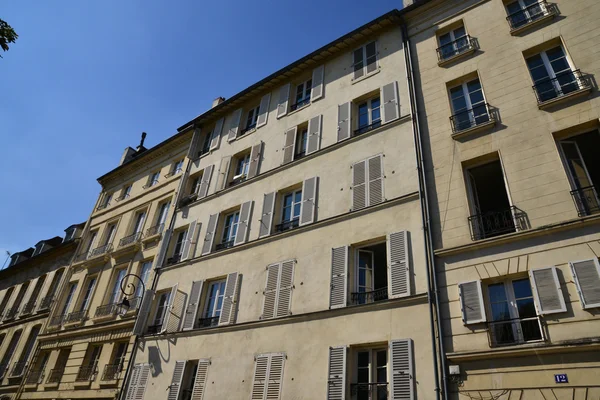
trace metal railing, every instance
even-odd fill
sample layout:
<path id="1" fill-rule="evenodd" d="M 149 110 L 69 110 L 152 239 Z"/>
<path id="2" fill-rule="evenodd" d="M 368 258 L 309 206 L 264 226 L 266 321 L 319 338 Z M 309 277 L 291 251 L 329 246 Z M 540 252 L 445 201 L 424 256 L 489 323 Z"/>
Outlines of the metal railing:
<path id="1" fill-rule="evenodd" d="M 230 248 L 234 246 L 234 240 L 229 240 L 231 241 L 228 241 L 217 244 L 215 250 L 217 251 L 226 249 Z"/>
<path id="2" fill-rule="evenodd" d="M 107 364 L 104 368 L 101 378 L 102 381 L 116 380 L 119 379 L 120 374 L 122 370 L 122 365 L 120 364 Z"/>
<path id="3" fill-rule="evenodd" d="M 351 293 L 351 299 L 350 297 L 351 304 L 355 305 L 360 304 L 366 304 L 389 299 L 388 298 L 388 290 L 387 285 L 386 287 L 380 288 L 373 291 L 363 292 L 355 292 Z"/>
<path id="4" fill-rule="evenodd" d="M 439 62 L 447 60 L 464 53 L 477 49 L 478 45 L 477 40 L 473 38 L 469 35 L 465 35 L 455 40 L 443 45 L 436 49 L 437 54 Z"/>
<path id="5" fill-rule="evenodd" d="M 568 95 L 568 94 L 579 90 L 592 88 L 591 83 L 585 76 L 583 76 L 580 70 L 571 70 L 562 72 L 552 79 L 548 78 L 537 82 L 532 86 L 537 98 L 538 104 Z"/>
<path id="6" fill-rule="evenodd" d="M 498 321 L 488 322 L 487 326 L 489 343 L 491 347 L 514 345 L 532 342 L 545 341 L 545 336 L 541 318 L 538 315 L 533 317 L 512 319 L 507 319 Z"/>
<path id="7" fill-rule="evenodd" d="M 40 384 L 43 380 L 44 376 L 44 372 L 41 368 L 40 370 L 30 370 L 25 380 L 25 384 L 31 385 L 36 384 Z"/>
<path id="8" fill-rule="evenodd" d="M 88 381 L 92 381 L 94 379 L 95 375 L 97 372 L 97 366 L 95 362 L 94 364 L 80 367 L 79 368 L 77 375 L 75 379 L 76 382 Z"/>
<path id="9" fill-rule="evenodd" d="M 515 30 L 531 23 L 545 16 L 556 13 L 554 7 L 549 6 L 546 0 L 538 0 L 538 2 L 523 8 L 507 16 L 506 18 L 510 26 L 511 30 Z"/>
<path id="10" fill-rule="evenodd" d="M 118 308 L 118 303 L 112 303 L 110 304 L 109 304 L 98 306 L 95 312 L 95 317 L 101 317 L 110 315 L 114 315 L 117 312 Z"/>
<path id="11" fill-rule="evenodd" d="M 243 182 L 247 179 L 246 175 L 243 175 L 229 182 L 228 186 L 231 187 L 239 184 Z"/>
<path id="12" fill-rule="evenodd" d="M 65 317 L 64 322 L 65 324 L 78 322 L 82 322 L 86 316 L 87 314 L 87 309 L 70 313 Z"/>
<path id="13" fill-rule="evenodd" d="M 456 113 L 450 117 L 453 133 L 460 132 L 495 120 L 491 113 L 489 104 L 485 103 L 481 103 L 470 109 L 466 109 Z"/>
<path id="14" fill-rule="evenodd" d="M 383 382 L 381 383 L 354 383 L 350 385 L 350 392 L 352 400 L 373 400 L 388 399 L 388 382 Z"/>
<path id="15" fill-rule="evenodd" d="M 175 264 L 179 262 L 181 258 L 181 254 L 176 254 L 171 257 L 167 258 L 167 260 L 166 264 L 169 265 Z"/>
<path id="16" fill-rule="evenodd" d="M 115 197 L 115 201 L 119 202 L 124 200 L 130 197 L 130 194 L 125 194 L 123 195 L 116 198 Z"/>
<path id="17" fill-rule="evenodd" d="M 49 322 L 49 326 L 57 326 L 61 325 L 66 316 L 62 315 L 56 315 L 51 317 Z"/>
<path id="18" fill-rule="evenodd" d="M 199 158 L 206 154 L 208 154 L 210 151 L 210 146 L 206 147 L 204 147 L 198 151 L 197 158 Z M 210 145 L 210 142 L 209 143 Z"/>
<path id="19" fill-rule="evenodd" d="M 42 300 L 41 299 L 39 310 L 44 310 L 49 309 L 52 304 L 54 301 L 54 296 L 52 295 L 44 297 Z"/>
<path id="20" fill-rule="evenodd" d="M 240 135 L 240 136 L 243 135 L 248 132 L 256 128 L 257 123 L 254 123 L 247 126 L 247 127 L 241 130 Z"/>
<path id="21" fill-rule="evenodd" d="M 162 330 L 162 324 L 158 325 L 154 325 L 148 326 L 147 333 L 150 334 L 157 334 L 161 332 Z"/>
<path id="22" fill-rule="evenodd" d="M 600 200 L 597 192 L 594 186 L 587 186 L 589 187 L 579 188 L 571 191 L 572 196 L 577 210 L 580 217 L 594 214 L 600 212 Z"/>
<path id="23" fill-rule="evenodd" d="M 147 229 L 145 235 L 145 237 L 148 237 L 162 233 L 164 226 L 164 224 L 158 224 Z"/>
<path id="24" fill-rule="evenodd" d="M 61 380 L 64 373 L 65 367 L 60 367 L 62 368 L 55 368 L 50 370 L 46 383 L 52 384 L 53 383 L 60 383 Z"/>
<path id="25" fill-rule="evenodd" d="M 18 313 L 19 310 L 18 307 L 13 307 L 7 309 L 4 315 L 4 320 L 9 320 L 15 318 L 15 317 Z"/>
<path id="26" fill-rule="evenodd" d="M 89 252 L 88 258 L 92 258 L 98 256 L 108 253 L 111 251 L 113 246 L 111 242 L 102 246 L 98 247 L 94 249 Z"/>
<path id="27" fill-rule="evenodd" d="M 22 376 L 25 370 L 27 365 L 27 361 L 20 361 L 14 363 L 10 375 L 10 377 L 18 377 Z"/>
<path id="28" fill-rule="evenodd" d="M 295 110 L 304 106 L 310 104 L 311 100 L 310 101 L 310 96 L 300 100 L 296 103 L 291 105 L 290 107 L 290 111 L 295 111 Z"/>
<path id="29" fill-rule="evenodd" d="M 357 128 L 359 129 L 354 130 L 354 136 L 366 133 L 381 126 L 382 123 L 381 120 L 378 120 L 369 125 L 364 126 Z"/>
<path id="30" fill-rule="evenodd" d="M 34 301 L 30 301 L 26 303 L 25 303 L 21 312 L 22 315 L 28 314 L 32 313 L 36 305 L 36 302 Z"/>
<path id="31" fill-rule="evenodd" d="M 295 218 L 295 219 L 287 221 L 282 222 L 281 224 L 277 224 L 275 227 L 276 232 L 283 232 L 289 230 L 290 230 L 299 226 L 299 218 Z"/>
<path id="32" fill-rule="evenodd" d="M 124 247 L 134 243 L 139 242 L 141 238 L 142 232 L 137 232 L 135 233 L 127 236 L 120 239 L 119 243 L 119 247 Z"/>
<path id="33" fill-rule="evenodd" d="M 198 321 L 198 328 L 206 328 L 218 326 L 220 316 L 217 316 L 215 317 L 200 318 Z"/>
<path id="34" fill-rule="evenodd" d="M 468 217 L 468 221 L 471 229 L 471 237 L 473 241 L 479 240 L 517 231 L 528 229 L 527 214 L 515 206 L 511 206 L 505 209 L 478 214 Z"/>

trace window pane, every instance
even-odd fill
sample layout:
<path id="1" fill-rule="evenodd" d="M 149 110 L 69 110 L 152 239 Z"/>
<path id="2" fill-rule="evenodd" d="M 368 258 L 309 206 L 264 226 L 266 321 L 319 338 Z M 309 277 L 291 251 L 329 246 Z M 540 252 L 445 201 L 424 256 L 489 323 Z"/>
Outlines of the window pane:
<path id="1" fill-rule="evenodd" d="M 366 53 L 367 59 L 368 59 L 375 56 L 376 54 L 376 46 L 375 42 L 373 42 L 366 45 Z"/>
<path id="2" fill-rule="evenodd" d="M 377 367 L 383 367 L 387 365 L 387 352 L 385 351 L 378 351 L 377 354 Z"/>
<path id="3" fill-rule="evenodd" d="M 488 289 L 490 301 L 492 303 L 506 301 L 507 299 L 505 290 L 503 282 L 499 284 L 490 285 L 489 284 Z"/>
<path id="4" fill-rule="evenodd" d="M 364 104 L 359 105 L 359 111 L 358 122 L 359 128 L 369 125 L 368 112 L 368 107 L 367 103 L 362 103 Z"/>
<path id="5" fill-rule="evenodd" d="M 368 368 L 369 364 L 369 352 L 358 352 L 358 367 L 361 368 Z"/>
<path id="6" fill-rule="evenodd" d="M 516 300 L 519 317 L 522 318 L 534 317 L 537 315 L 536 312 L 533 300 L 533 298 L 528 298 L 530 299 Z"/>
<path id="7" fill-rule="evenodd" d="M 460 38 L 466 35 L 466 32 L 464 27 L 460 27 L 454 30 L 454 34 L 455 40 Z"/>
<path id="8" fill-rule="evenodd" d="M 515 294 L 515 298 L 517 299 L 529 297 L 532 297 L 532 292 L 530 284 L 529 279 L 523 279 L 519 280 L 516 280 L 512 282 L 513 288 Z"/>
<path id="9" fill-rule="evenodd" d="M 362 70 L 363 66 L 363 55 L 362 48 L 361 48 L 354 51 L 354 63 L 355 61 L 354 67 L 354 71 L 361 70 Z"/>
<path id="10" fill-rule="evenodd" d="M 439 37 L 440 45 L 443 46 L 451 42 L 452 41 L 450 33 L 445 33 L 447 34 L 442 35 Z"/>

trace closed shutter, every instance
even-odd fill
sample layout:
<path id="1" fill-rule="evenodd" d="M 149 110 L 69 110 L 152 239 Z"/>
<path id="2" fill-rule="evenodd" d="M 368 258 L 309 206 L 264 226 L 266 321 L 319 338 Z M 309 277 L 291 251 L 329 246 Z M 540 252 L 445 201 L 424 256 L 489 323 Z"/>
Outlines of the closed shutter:
<path id="1" fill-rule="evenodd" d="M 391 360 L 391 369 L 390 400 L 415 400 L 415 395 L 413 353 L 413 344 L 412 339 L 404 339 L 402 340 L 391 340 L 389 347 L 389 352 Z"/>
<path id="2" fill-rule="evenodd" d="M 167 400 L 179 400 L 179 394 L 184 373 L 186 361 L 176 361 L 173 374 L 171 383 L 168 389 L 169 389 L 167 397 Z"/>
<path id="3" fill-rule="evenodd" d="M 210 253 L 212 249 L 216 231 L 218 219 L 219 217 L 219 213 L 210 215 L 208 224 L 206 230 L 205 238 L 203 243 L 201 255 L 205 255 Z"/>
<path id="4" fill-rule="evenodd" d="M 239 280 L 240 278 L 237 272 L 228 275 L 226 282 L 222 310 L 219 320 L 219 325 L 224 325 L 231 324 L 235 323 L 236 312 L 237 306 L 236 307 L 237 300 Z"/>
<path id="5" fill-rule="evenodd" d="M 200 298 L 202 293 L 203 281 L 194 281 L 190 292 L 190 296 L 186 311 L 184 318 L 183 326 L 183 330 L 189 330 L 194 328 L 195 323 L 198 310 L 199 306 Z"/>
<path id="6" fill-rule="evenodd" d="M 332 255 L 331 279 L 330 300 L 330 309 L 345 307 L 347 298 L 347 281 L 346 281 L 348 265 L 348 246 L 342 246 L 344 247 L 332 248 Z"/>
<path id="7" fill-rule="evenodd" d="M 197 158 L 198 145 L 200 141 L 201 135 L 201 131 L 199 128 L 195 128 L 193 134 L 191 143 L 189 148 L 187 157 L 191 160 L 193 160 Z"/>
<path id="8" fill-rule="evenodd" d="M 167 229 L 162 236 L 162 239 L 160 243 L 160 247 L 155 260 L 154 269 L 158 269 L 162 267 L 165 259 L 172 233 L 172 229 Z"/>
<path id="9" fill-rule="evenodd" d="M 310 154 L 320 149 L 321 134 L 322 126 L 322 115 L 317 115 L 319 116 L 314 117 L 309 120 L 308 129 L 308 134 L 306 154 Z"/>
<path id="10" fill-rule="evenodd" d="M 263 309 L 261 319 L 267 319 L 275 317 L 275 310 L 276 304 L 279 279 L 281 264 L 277 263 L 278 264 L 269 265 L 267 268 L 267 274 L 264 295 Z"/>
<path id="11" fill-rule="evenodd" d="M 338 129 L 337 142 L 350 138 L 351 134 L 351 102 L 348 102 L 338 106 Z"/>
<path id="12" fill-rule="evenodd" d="M 530 281 L 532 285 L 536 308 L 538 315 L 543 315 L 562 312 L 566 312 L 566 307 L 557 274 L 556 267 L 552 266 L 538 269 L 529 270 Z"/>
<path id="13" fill-rule="evenodd" d="M 383 159 L 382 155 L 379 155 L 368 159 L 368 174 L 367 172 L 368 180 L 368 206 L 373 206 L 380 203 L 384 201 L 383 188 L 383 182 L 384 178 L 383 173 Z"/>
<path id="14" fill-rule="evenodd" d="M 584 309 L 600 307 L 600 266 L 597 259 L 592 259 L 576 262 L 571 262 L 570 264 L 582 305 Z"/>
<path id="15" fill-rule="evenodd" d="M 239 221 L 235 238 L 234 245 L 242 244 L 246 242 L 248 238 L 250 220 L 252 215 L 253 201 L 248 201 L 241 205 Z"/>
<path id="16" fill-rule="evenodd" d="M 259 233 L 259 238 L 261 238 L 270 235 L 272 227 L 276 194 L 276 192 L 272 192 L 264 195 L 263 205 L 260 222 Z"/>
<path id="17" fill-rule="evenodd" d="M 266 389 L 266 384 L 268 375 L 269 361 L 269 355 L 257 355 L 255 358 L 255 368 L 251 396 L 251 400 L 264 400 Z"/>
<path id="18" fill-rule="evenodd" d="M 361 47 L 353 51 L 353 61 L 352 68 L 354 72 L 353 79 L 355 80 L 363 76 L 364 74 L 364 58 L 363 47 Z"/>
<path id="19" fill-rule="evenodd" d="M 377 60 L 378 56 L 377 47 L 377 42 L 375 41 L 370 43 L 365 46 L 366 60 L 365 59 L 366 67 L 366 73 L 368 74 L 377 70 Z"/>
<path id="20" fill-rule="evenodd" d="M 192 221 L 189 226 L 187 231 L 186 238 L 184 241 L 182 251 L 181 261 L 187 260 L 190 256 L 190 250 L 192 246 L 192 241 L 194 241 L 197 235 L 197 231 L 198 223 L 197 221 Z"/>
<path id="21" fill-rule="evenodd" d="M 259 128 L 267 124 L 269 110 L 270 102 L 270 98 L 271 94 L 269 93 L 265 95 L 261 98 L 261 99 L 258 118 L 257 119 L 257 126 L 255 127 Z"/>
<path id="22" fill-rule="evenodd" d="M 366 160 L 353 164 L 352 169 L 353 178 L 352 187 L 352 210 L 354 211 L 359 210 L 367 206 L 367 183 L 366 185 L 367 180 L 366 176 L 367 170 L 367 164 Z"/>
<path id="23" fill-rule="evenodd" d="M 266 393 L 265 400 L 278 400 L 281 398 L 281 394 L 285 356 L 284 354 L 271 354 L 270 356 L 266 389 Z"/>
<path id="24" fill-rule="evenodd" d="M 207 379 L 207 375 L 210 364 L 210 360 L 206 359 L 199 359 L 197 369 L 191 396 L 191 400 L 203 400 Z"/>
<path id="25" fill-rule="evenodd" d="M 165 311 L 165 319 L 164 317 L 162 332 L 167 332 L 169 333 L 176 332 L 179 330 L 183 318 L 185 302 L 185 294 L 179 291 L 178 290 L 178 284 L 172 287 L 168 306 Z"/>
<path id="26" fill-rule="evenodd" d="M 248 170 L 247 179 L 255 177 L 258 173 L 260 162 L 262 155 L 263 142 L 260 142 L 252 147 L 250 157 L 250 162 Z"/>
<path id="27" fill-rule="evenodd" d="M 297 131 L 297 127 L 291 128 L 284 132 L 285 138 L 283 150 L 283 164 L 289 163 L 294 160 L 295 150 Z"/>
<path id="28" fill-rule="evenodd" d="M 279 91 L 279 95 L 277 111 L 277 118 L 280 118 L 286 115 L 288 111 L 289 94 L 290 88 L 290 84 L 288 83 L 280 88 Z"/>
<path id="29" fill-rule="evenodd" d="M 134 400 L 135 396 L 142 366 L 141 364 L 136 364 L 133 368 L 130 378 L 129 383 L 126 390 L 125 400 Z"/>
<path id="30" fill-rule="evenodd" d="M 283 317 L 291 315 L 291 301 L 293 288 L 293 284 L 295 260 L 289 260 L 281 263 L 280 266 L 278 288 L 276 312 L 276 317 Z"/>
<path id="31" fill-rule="evenodd" d="M 486 318 L 481 285 L 481 280 L 466 282 L 458 284 L 459 293 L 463 322 L 465 325 L 470 324 L 485 322 Z"/>
<path id="32" fill-rule="evenodd" d="M 313 223 L 315 219 L 315 214 L 317 203 L 318 177 L 314 177 L 307 179 L 303 182 L 302 193 L 302 198 L 300 214 L 300 218 L 299 225 L 303 225 Z"/>
<path id="33" fill-rule="evenodd" d="M 207 196 L 213 171 L 214 169 L 214 165 L 208 165 L 204 170 L 201 181 L 200 186 L 198 193 L 198 199 L 203 198 Z"/>
<path id="34" fill-rule="evenodd" d="M 382 100 L 382 106 L 383 110 L 382 121 L 384 124 L 398 119 L 400 115 L 398 97 L 398 85 L 396 81 L 388 84 L 381 87 L 380 92 L 380 97 Z"/>
<path id="35" fill-rule="evenodd" d="M 235 140 L 238 134 L 240 122 L 241 121 L 242 109 L 238 109 L 230 116 L 228 128 L 227 133 L 228 137 L 228 141 L 230 141 Z"/>
<path id="36" fill-rule="evenodd" d="M 134 396 L 134 400 L 143 400 L 146 388 L 150 373 L 150 364 L 143 364 L 140 371 L 139 378 L 136 390 Z"/>
<path id="37" fill-rule="evenodd" d="M 311 103 L 323 97 L 324 91 L 324 65 L 321 65 L 313 70 L 312 77 Z"/>
<path id="38" fill-rule="evenodd" d="M 345 400 L 346 388 L 346 362 L 347 346 L 341 346 L 339 347 L 329 347 L 328 381 L 327 400 Z"/>
<path id="39" fill-rule="evenodd" d="M 408 247 L 408 237 L 407 230 L 389 234 L 387 238 L 388 278 L 388 296 L 390 299 L 408 296 L 411 294 L 410 273 Z"/>
<path id="40" fill-rule="evenodd" d="M 226 156 L 221 159 L 217 180 L 217 185 L 215 190 L 218 191 L 222 190 L 226 188 L 227 180 L 229 175 L 229 171 L 231 162 L 231 156 Z"/>
<path id="41" fill-rule="evenodd" d="M 222 133 L 222 130 L 224 122 L 224 118 L 221 118 L 216 122 L 215 127 L 212 133 L 210 148 L 208 149 L 213 150 L 214 150 L 218 148 L 219 147 Z"/>
<path id="42" fill-rule="evenodd" d="M 143 334 L 145 330 L 151 306 L 153 301 L 154 295 L 154 291 L 149 289 L 144 293 L 133 330 L 133 334 L 138 335 L 138 336 Z"/>

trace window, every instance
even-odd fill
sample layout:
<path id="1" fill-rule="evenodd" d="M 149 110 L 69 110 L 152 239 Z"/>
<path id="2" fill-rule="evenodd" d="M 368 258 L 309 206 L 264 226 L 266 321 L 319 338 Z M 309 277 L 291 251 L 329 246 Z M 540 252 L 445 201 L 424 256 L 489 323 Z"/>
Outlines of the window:
<path id="1" fill-rule="evenodd" d="M 9 301 L 14 291 L 14 287 L 10 287 L 5 291 L 4 296 L 1 303 L 0 304 L 0 317 L 3 316 Z"/>
<path id="2" fill-rule="evenodd" d="M 60 316 L 66 316 L 68 312 L 78 284 L 77 282 L 73 282 L 69 284 L 69 287 L 62 307 Z"/>
<path id="3" fill-rule="evenodd" d="M 79 370 L 75 380 L 80 382 L 83 381 L 92 381 L 95 377 L 102 348 L 102 345 L 90 345 L 88 349 L 84 358 L 82 366 L 79 367 Z"/>
<path id="4" fill-rule="evenodd" d="M 312 79 L 310 79 L 300 84 L 296 88 L 295 99 L 295 103 L 291 105 L 291 112 L 306 105 L 310 103 L 312 84 Z"/>
<path id="5" fill-rule="evenodd" d="M 44 249 L 46 243 L 42 241 L 42 242 L 37 243 L 35 246 L 34 252 L 32 253 L 32 257 L 37 255 L 41 253 Z"/>
<path id="6" fill-rule="evenodd" d="M 29 281 L 22 284 L 20 289 L 15 300 L 14 301 L 11 309 L 14 314 L 16 314 L 21 306 L 21 304 L 28 289 L 30 285 Z"/>
<path id="7" fill-rule="evenodd" d="M 192 177 L 192 182 L 190 192 L 190 194 L 197 194 L 199 190 L 202 180 L 202 174 L 198 174 Z"/>
<path id="8" fill-rule="evenodd" d="M 170 201 L 167 201 L 160 204 L 155 226 L 159 227 L 156 233 L 160 233 L 164 227 L 167 219 L 168 213 L 171 203 Z"/>
<path id="9" fill-rule="evenodd" d="M 353 53 L 353 60 L 354 80 L 358 79 L 371 73 L 377 70 L 377 46 L 375 41 L 370 43 L 357 49 Z"/>
<path id="10" fill-rule="evenodd" d="M 234 175 L 232 180 L 230 183 L 230 187 L 238 183 L 243 182 L 247 178 L 249 170 L 251 158 L 249 153 L 247 153 L 235 158 L 236 165 L 234 171 Z"/>
<path id="11" fill-rule="evenodd" d="M 254 376 L 252 384 L 252 388 L 251 399 L 276 400 L 280 400 L 283 381 L 282 377 L 286 355 L 283 353 L 271 353 L 267 354 L 260 354 L 255 356 L 255 367 Z"/>
<path id="12" fill-rule="evenodd" d="M 387 264 L 387 251 L 385 242 L 365 247 L 356 248 L 354 256 L 355 263 L 354 272 L 355 276 L 354 283 L 354 288 L 350 299 L 352 304 L 365 304 L 388 299 Z"/>
<path id="13" fill-rule="evenodd" d="M 95 230 L 90 233 L 85 252 L 86 253 L 90 252 L 93 248 L 94 245 L 95 247 L 95 242 L 98 235 L 98 230 Z"/>
<path id="14" fill-rule="evenodd" d="M 267 269 L 263 308 L 261 319 L 267 319 L 279 317 L 285 317 L 291 315 L 291 300 L 292 296 L 295 259 L 269 265 Z"/>
<path id="15" fill-rule="evenodd" d="M 105 365 L 104 370 L 102 376 L 102 381 L 116 380 L 120 377 L 120 373 L 122 372 L 126 356 L 128 344 L 127 342 L 120 342 L 114 344 L 109 364 Z"/>
<path id="16" fill-rule="evenodd" d="M 490 116 L 487 104 L 485 100 L 480 82 L 478 78 L 471 80 L 463 83 L 457 86 L 450 88 L 450 95 L 453 114 L 451 119 L 453 131 L 457 132 L 472 128 L 490 121 Z"/>
<path id="17" fill-rule="evenodd" d="M 357 106 L 358 113 L 357 124 L 357 129 L 355 130 L 355 134 L 360 134 L 368 131 L 378 127 L 381 125 L 380 97 L 378 96 L 361 103 Z"/>
<path id="18" fill-rule="evenodd" d="M 204 136 L 204 140 L 203 141 L 202 146 L 198 154 L 199 157 L 203 155 L 208 153 L 210 151 L 210 147 L 213 139 L 213 135 L 217 134 L 216 133 L 216 129 L 214 127 L 213 130 L 209 132 Z"/>
<path id="19" fill-rule="evenodd" d="M 132 234 L 136 234 L 141 232 L 142 231 L 145 220 L 146 215 L 146 211 L 144 210 L 145 211 L 140 211 L 136 213 L 134 223 L 132 227 Z"/>
<path id="20" fill-rule="evenodd" d="M 22 335 L 22 330 L 20 329 L 14 332 L 10 342 L 1 360 L 0 361 L 0 380 L 4 377 L 9 366 L 19 341 Z"/>
<path id="21" fill-rule="evenodd" d="M 226 279 L 210 282 L 208 288 L 206 295 L 204 311 L 203 310 L 202 316 L 199 321 L 199 327 L 202 328 L 216 326 L 218 325 L 220 315 L 222 310 L 226 284 Z"/>
<path id="22" fill-rule="evenodd" d="M 518 29 L 538 20 L 547 15 L 551 14 L 554 10 L 549 9 L 548 5 L 545 0 L 518 0 L 507 4 L 506 3 L 506 8 L 509 15 L 507 18 L 512 30 Z"/>
<path id="23" fill-rule="evenodd" d="M 74 235 L 76 231 L 76 228 L 72 227 L 73 228 L 68 228 L 65 232 L 65 236 L 63 240 L 63 244 L 64 243 L 68 242 L 74 238 Z"/>
<path id="24" fill-rule="evenodd" d="M 34 308 L 37 303 L 39 296 L 46 279 L 46 275 L 42 275 L 37 281 L 27 303 L 23 306 L 22 314 L 27 314 L 32 312 Z"/>
<path id="25" fill-rule="evenodd" d="M 109 206 L 112 199 L 113 195 L 112 193 L 106 193 L 101 204 L 99 205 L 97 209 L 100 210 L 105 208 Z"/>
<path id="26" fill-rule="evenodd" d="M 121 291 L 121 285 L 124 278 L 126 274 L 127 270 L 123 268 L 115 272 L 113 283 L 112 291 L 111 291 L 109 299 L 108 304 L 116 304 L 119 300 L 120 295 Z"/>
<path id="27" fill-rule="evenodd" d="M 44 376 L 45 370 L 49 360 L 51 352 L 49 351 L 41 351 L 39 355 L 37 356 L 36 361 L 29 373 L 26 379 L 25 384 L 29 385 L 32 384 L 40 384 Z"/>
<path id="28" fill-rule="evenodd" d="M 302 189 L 283 194 L 282 200 L 281 223 L 275 228 L 279 233 L 299 226 L 300 213 L 302 201 Z"/>
<path id="29" fill-rule="evenodd" d="M 105 236 L 104 247 L 113 243 L 116 232 L 117 227 L 116 223 L 111 223 L 113 224 L 109 224 L 106 230 Z"/>
<path id="30" fill-rule="evenodd" d="M 184 159 L 177 161 L 173 164 L 172 171 L 172 175 L 174 175 L 182 172 L 183 171 L 183 167 Z"/>
<path id="31" fill-rule="evenodd" d="M 83 312 L 87 311 L 91 301 L 96 283 L 97 279 L 96 277 L 92 277 L 88 279 L 87 284 L 85 288 L 85 291 L 82 298 L 79 309 L 79 312 Z"/>
<path id="32" fill-rule="evenodd" d="M 121 201 L 126 199 L 130 197 L 132 186 L 133 185 L 130 184 L 126 185 L 122 188 L 120 197 L 119 197 L 115 200 L 120 201 Z"/>
<path id="33" fill-rule="evenodd" d="M 221 241 L 220 248 L 225 248 L 232 247 L 235 239 L 239 222 L 239 211 L 236 211 L 225 216 L 224 219 L 223 233 L 222 234 Z"/>
<path id="34" fill-rule="evenodd" d="M 43 310 L 48 309 L 53 302 L 59 284 L 64 273 L 64 269 L 60 269 L 56 271 L 45 296 L 40 303 L 39 310 Z M 0 314 L 1 316 L 1 311 Z"/>
<path id="35" fill-rule="evenodd" d="M 68 360 L 71 352 L 71 348 L 64 348 L 59 350 L 59 354 L 53 369 L 51 369 L 47 379 L 46 383 L 51 384 L 58 384 L 61 380 Z"/>
<path id="36" fill-rule="evenodd" d="M 260 106 L 250 109 L 248 112 L 245 129 L 243 129 L 241 133 L 242 135 L 247 132 L 255 128 L 256 128 L 258 118 L 260 110 Z"/>
<path id="37" fill-rule="evenodd" d="M 354 363 L 355 367 L 353 383 L 351 385 L 351 392 L 356 400 L 372 400 L 387 399 L 388 397 L 387 348 L 375 348 L 373 349 L 357 349 L 354 353 L 355 361 Z"/>
<path id="38" fill-rule="evenodd" d="M 167 291 L 160 294 L 159 295 L 154 316 L 148 329 L 148 333 L 157 333 L 161 331 L 163 322 L 168 309 L 171 291 Z"/>
<path id="39" fill-rule="evenodd" d="M 438 53 L 438 57 L 440 61 L 446 60 L 466 52 L 474 47 L 470 38 L 466 33 L 465 26 L 461 26 L 439 36 L 438 37 L 439 44 Z"/>
<path id="40" fill-rule="evenodd" d="M 181 256 L 183 248 L 184 243 L 186 239 L 187 234 L 187 230 L 183 230 L 178 232 L 176 237 L 177 237 L 173 250 L 173 259 L 177 259 L 173 262 L 178 262 Z"/>
<path id="41" fill-rule="evenodd" d="M 304 127 L 306 128 L 301 128 L 298 133 L 296 140 L 297 141 L 295 151 L 295 155 L 294 159 L 298 159 L 306 155 L 308 139 L 308 127 Z"/>
<path id="42" fill-rule="evenodd" d="M 203 359 L 199 360 L 188 360 L 176 361 L 173 372 L 172 379 L 167 396 L 168 399 L 177 400 L 189 400 L 202 397 L 205 391 L 207 374 L 210 363 L 209 359 Z"/>
<path id="43" fill-rule="evenodd" d="M 144 188 L 147 188 L 152 187 L 159 183 L 160 173 L 160 171 L 156 171 L 149 176 L 148 182 L 145 186 Z"/>
<path id="44" fill-rule="evenodd" d="M 143 295 L 143 289 L 145 285 L 147 285 L 148 281 L 152 268 L 152 260 L 149 261 L 145 261 L 141 264 L 138 275 L 143 285 L 139 284 L 136 287 L 135 297 L 141 299 Z M 132 307 L 133 309 L 133 304 Z"/>
<path id="45" fill-rule="evenodd" d="M 22 376 L 25 371 L 27 365 L 29 361 L 29 358 L 36 342 L 39 333 L 41 329 L 41 325 L 37 325 L 32 328 L 18 360 L 14 365 L 11 373 L 11 377 L 17 377 Z"/>

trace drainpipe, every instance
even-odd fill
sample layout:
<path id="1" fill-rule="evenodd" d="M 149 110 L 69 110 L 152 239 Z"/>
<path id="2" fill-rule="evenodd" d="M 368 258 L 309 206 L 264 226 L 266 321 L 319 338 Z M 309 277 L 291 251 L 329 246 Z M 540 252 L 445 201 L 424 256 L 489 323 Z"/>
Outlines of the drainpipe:
<path id="1" fill-rule="evenodd" d="M 441 322 L 437 281 L 430 220 L 425 167 L 423 158 L 422 139 L 420 130 L 418 104 L 416 96 L 411 47 L 405 22 L 402 18 L 401 24 L 405 57 L 405 62 L 407 70 L 410 99 L 411 115 L 413 122 L 413 127 L 419 179 L 419 197 L 421 204 L 421 210 L 423 222 L 423 234 L 425 242 L 425 254 L 428 272 L 427 276 L 429 309 L 430 313 L 430 324 L 432 335 L 432 341 L 434 372 L 436 389 L 436 399 L 440 400 L 440 389 L 437 357 L 438 347 L 442 373 L 443 399 L 447 399 L 448 392 L 447 385 L 446 364 Z M 435 328 L 435 320 L 437 320 L 437 328 L 438 344 L 436 349 Z"/>

